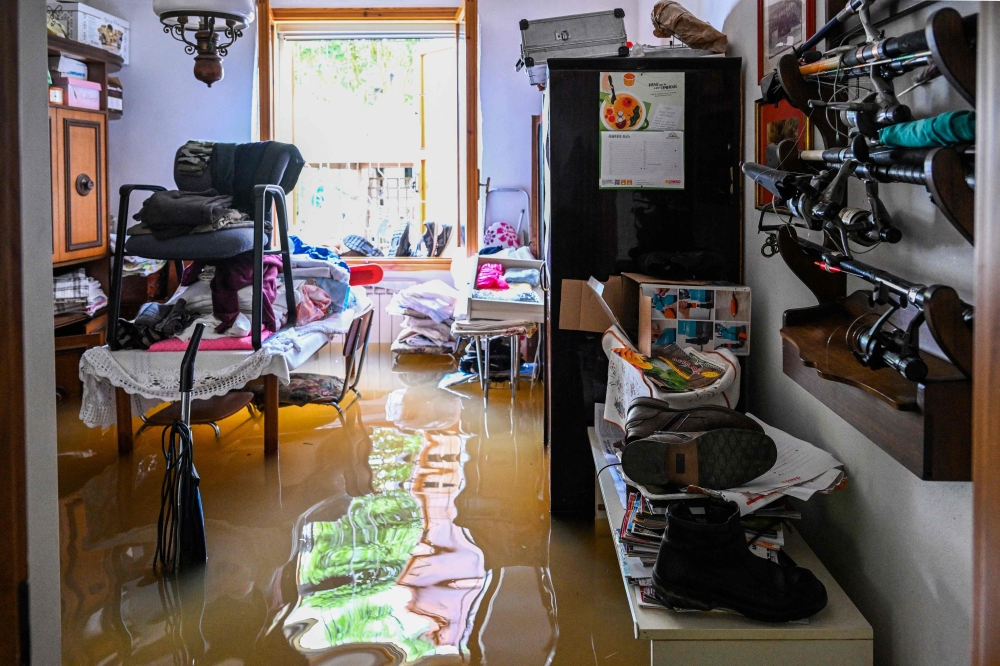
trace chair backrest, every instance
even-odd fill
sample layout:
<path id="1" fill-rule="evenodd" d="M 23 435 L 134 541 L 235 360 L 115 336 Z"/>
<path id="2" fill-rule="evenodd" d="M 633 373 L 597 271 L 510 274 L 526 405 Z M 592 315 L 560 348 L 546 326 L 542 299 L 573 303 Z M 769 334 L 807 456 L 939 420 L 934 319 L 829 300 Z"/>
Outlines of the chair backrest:
<path id="1" fill-rule="evenodd" d="M 235 199 L 252 197 L 253 186 L 262 184 L 279 185 L 288 195 L 294 188 L 305 162 L 296 146 L 274 141 L 240 144 L 189 141 L 177 150 L 174 163 L 174 178 L 179 190 L 192 192 L 214 189 L 223 194 L 231 194 Z"/>
<path id="2" fill-rule="evenodd" d="M 369 306 L 361 313 L 355 316 L 345 337 L 344 348 L 345 366 L 343 392 L 341 401 L 348 391 L 356 389 L 367 353 L 373 318 L 373 307 Z"/>

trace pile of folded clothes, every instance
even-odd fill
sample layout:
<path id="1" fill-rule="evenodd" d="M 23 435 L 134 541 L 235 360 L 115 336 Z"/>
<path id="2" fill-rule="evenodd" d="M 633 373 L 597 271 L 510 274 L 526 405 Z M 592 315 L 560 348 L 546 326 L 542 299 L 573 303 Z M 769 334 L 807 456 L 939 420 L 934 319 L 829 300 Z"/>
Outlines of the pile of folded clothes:
<path id="1" fill-rule="evenodd" d="M 83 267 L 54 277 L 53 282 L 54 314 L 85 314 L 91 317 L 99 310 L 107 305 L 108 300 L 99 282 L 94 278 L 87 276 Z"/>
<path id="2" fill-rule="evenodd" d="M 311 285 L 319 288 L 326 293 L 331 303 L 325 310 L 327 314 L 338 314 L 347 308 L 350 291 L 350 269 L 337 252 L 329 248 L 312 246 L 305 243 L 297 236 L 289 236 L 291 248 L 292 274 L 294 280 L 305 279 Z"/>
<path id="3" fill-rule="evenodd" d="M 386 309 L 389 314 L 403 317 L 403 328 L 390 348 L 393 352 L 403 354 L 431 354 L 435 355 L 452 354 L 456 351 L 457 342 L 451 333 L 451 326 L 454 321 L 454 310 L 460 295 L 458 291 L 438 279 L 412 286 L 395 294 Z"/>
<path id="4" fill-rule="evenodd" d="M 538 269 L 532 269 L 510 268 L 505 270 L 502 264 L 496 263 L 485 263 L 480 266 L 473 291 L 472 298 L 498 301 L 539 304 L 543 301 L 536 290 L 540 285 L 540 273 Z"/>
<path id="5" fill-rule="evenodd" d="M 167 303 L 146 303 L 134 321 L 119 320 L 117 336 L 121 348 L 157 351 L 183 351 L 197 323 L 206 324 L 201 350 L 252 350 L 253 260 L 252 255 L 240 255 L 231 259 L 215 261 L 210 266 L 199 262 L 191 263 L 182 274 L 181 287 Z M 342 312 L 351 305 L 349 291 L 335 300 L 317 281 L 331 286 L 337 294 L 349 281 L 349 273 L 336 278 L 328 277 L 294 279 L 296 310 L 296 326 L 302 326 Z M 282 263 L 281 256 L 265 254 L 262 295 L 262 339 L 266 339 L 287 323 L 285 284 L 280 278 Z"/>

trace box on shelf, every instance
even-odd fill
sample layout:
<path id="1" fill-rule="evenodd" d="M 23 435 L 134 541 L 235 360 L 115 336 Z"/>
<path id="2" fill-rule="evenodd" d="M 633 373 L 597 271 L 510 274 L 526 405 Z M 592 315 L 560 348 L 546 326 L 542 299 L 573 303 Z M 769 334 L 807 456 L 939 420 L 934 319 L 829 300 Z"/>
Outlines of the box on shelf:
<path id="1" fill-rule="evenodd" d="M 62 105 L 65 103 L 64 99 L 65 91 L 61 88 L 53 85 L 49 87 L 49 103 L 52 104 Z"/>
<path id="2" fill-rule="evenodd" d="M 99 83 L 83 80 L 67 78 L 54 78 L 53 84 L 65 90 L 64 102 L 67 106 L 93 110 L 101 110 L 101 94 L 103 86 Z"/>
<path id="3" fill-rule="evenodd" d="M 696 281 L 668 281 L 640 274 L 624 273 L 619 276 L 611 276 L 598 293 L 585 281 L 563 280 L 560 329 L 604 332 L 615 322 L 633 340 L 641 353 L 649 355 L 656 344 L 666 345 L 675 342 L 680 346 L 705 351 L 725 348 L 737 356 L 749 355 L 751 304 L 751 291 L 749 287 L 720 282 Z"/>
<path id="4" fill-rule="evenodd" d="M 76 59 L 63 55 L 55 55 L 48 58 L 50 71 L 54 73 L 56 77 L 81 79 L 86 80 L 89 72 L 87 64 Z"/>
<path id="5" fill-rule="evenodd" d="M 540 285 L 531 289 L 538 302 L 521 302 L 474 298 L 476 278 L 482 264 L 501 264 L 505 271 L 511 269 L 532 269 L 540 271 L 540 280 L 544 280 L 544 262 L 537 260 L 516 259 L 489 255 L 480 255 L 473 264 L 474 268 L 468 294 L 466 314 L 469 320 L 493 320 L 500 321 L 515 320 L 541 323 L 545 322 L 545 294 Z"/>
<path id="6" fill-rule="evenodd" d="M 121 56 L 125 65 L 129 64 L 129 22 L 94 8 L 81 2 L 59 2 L 51 1 L 46 3 L 50 11 L 51 20 L 60 23 L 65 28 L 67 37 L 72 40 L 100 48 Z"/>
<path id="7" fill-rule="evenodd" d="M 123 112 L 123 87 L 118 77 L 108 77 L 107 106 L 109 111 Z"/>

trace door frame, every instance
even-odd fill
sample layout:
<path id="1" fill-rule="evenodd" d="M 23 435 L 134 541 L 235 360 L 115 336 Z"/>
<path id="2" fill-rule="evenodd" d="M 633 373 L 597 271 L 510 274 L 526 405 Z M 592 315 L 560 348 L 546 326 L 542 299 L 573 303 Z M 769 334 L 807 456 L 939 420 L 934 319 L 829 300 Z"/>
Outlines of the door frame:
<path id="1" fill-rule="evenodd" d="M 0 248 L 0 306 L 7 320 L 0 332 L 0 397 L 5 410 L 4 426 L 0 431 L 0 536 L 4 547 L 0 549 L 0 664 L 27 664 L 30 660 L 28 589 L 28 524 L 26 464 L 25 383 L 22 294 L 21 183 L 19 68 L 19 3 L 11 1 L 0 2 L 0 33 L 6 37 L 0 41 L 0 183 L 0 231 L 5 239 Z"/>
<path id="2" fill-rule="evenodd" d="M 468 256 L 478 254 L 480 180 L 479 161 L 479 61 L 478 0 L 465 0 L 457 7 L 319 8 L 272 8 L 269 0 L 257 0 L 258 31 L 258 46 L 259 135 L 261 141 L 271 140 L 274 136 L 273 89 L 275 23 L 280 21 L 313 22 L 385 21 L 389 22 L 450 23 L 458 26 L 465 24 L 466 65 L 465 70 L 465 104 L 466 143 L 465 156 L 466 182 L 466 234 L 465 243 Z"/>

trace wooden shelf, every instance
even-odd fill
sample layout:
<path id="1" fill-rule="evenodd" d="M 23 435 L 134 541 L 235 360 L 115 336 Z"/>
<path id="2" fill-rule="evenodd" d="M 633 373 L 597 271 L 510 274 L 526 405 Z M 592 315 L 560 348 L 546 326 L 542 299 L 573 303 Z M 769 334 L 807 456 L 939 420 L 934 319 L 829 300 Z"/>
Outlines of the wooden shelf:
<path id="1" fill-rule="evenodd" d="M 893 369 L 872 370 L 861 365 L 846 344 L 847 329 L 859 318 L 876 311 L 868 306 L 868 291 L 857 291 L 849 297 L 807 308 L 785 311 L 781 334 L 783 341 L 783 372 L 919 477 L 926 480 L 971 481 L 971 382 L 951 364 L 928 353 L 920 354 L 929 367 L 928 378 L 921 383 L 908 381 Z"/>
<path id="2" fill-rule="evenodd" d="M 640 606 L 638 602 L 638 588 L 630 584 L 622 571 L 636 638 L 650 640 L 653 663 L 719 664 L 726 663 L 757 663 L 755 657 L 761 657 L 761 663 L 780 664 L 828 664 L 833 665 L 871 663 L 873 631 L 870 625 L 797 532 L 790 532 L 784 549 L 798 565 L 811 570 L 827 589 L 828 606 L 809 620 L 808 624 L 759 622 L 727 613 L 684 613 Z M 610 474 L 605 471 L 598 479 L 598 487 L 603 500 L 616 553 L 620 553 L 617 532 L 624 518 L 624 510 Z M 596 470 L 607 464 L 594 428 L 587 429 Z"/>
<path id="3" fill-rule="evenodd" d="M 124 63 L 123 58 L 106 50 L 69 39 L 52 35 L 48 35 L 48 53 L 53 56 L 62 54 L 89 62 L 97 62 L 106 63 L 108 73 L 119 72 Z"/>

